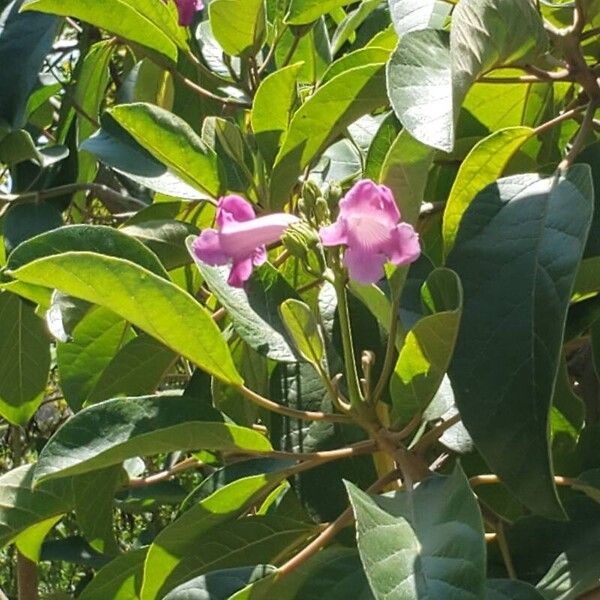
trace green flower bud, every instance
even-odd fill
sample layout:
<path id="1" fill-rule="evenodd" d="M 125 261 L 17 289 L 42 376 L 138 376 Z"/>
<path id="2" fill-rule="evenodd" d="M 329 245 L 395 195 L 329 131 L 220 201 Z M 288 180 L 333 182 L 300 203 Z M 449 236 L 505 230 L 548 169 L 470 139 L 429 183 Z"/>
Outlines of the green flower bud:
<path id="1" fill-rule="evenodd" d="M 291 255 L 302 260 L 306 260 L 310 251 L 314 249 L 319 243 L 320 239 L 318 233 L 304 221 L 300 221 L 289 226 L 281 239 L 283 245 Z"/>

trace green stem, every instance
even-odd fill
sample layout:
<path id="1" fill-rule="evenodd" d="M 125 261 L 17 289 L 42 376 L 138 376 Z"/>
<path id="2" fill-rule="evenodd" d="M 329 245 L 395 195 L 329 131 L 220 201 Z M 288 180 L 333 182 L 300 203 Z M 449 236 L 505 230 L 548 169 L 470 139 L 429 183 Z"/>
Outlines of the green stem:
<path id="1" fill-rule="evenodd" d="M 390 309 L 390 319 L 389 334 L 385 357 L 380 377 L 373 393 L 373 398 L 376 403 L 379 400 L 395 366 L 396 354 L 396 339 L 398 331 L 398 326 L 399 320 L 398 313 L 400 305 L 400 294 L 397 294 L 392 303 Z"/>
<path id="2" fill-rule="evenodd" d="M 336 273 L 334 284 L 336 292 L 338 304 L 338 311 L 343 349 L 345 368 L 345 373 L 351 406 L 355 408 L 361 405 L 363 401 L 354 355 L 354 350 L 347 299 L 347 295 L 345 283 L 339 273 Z"/>

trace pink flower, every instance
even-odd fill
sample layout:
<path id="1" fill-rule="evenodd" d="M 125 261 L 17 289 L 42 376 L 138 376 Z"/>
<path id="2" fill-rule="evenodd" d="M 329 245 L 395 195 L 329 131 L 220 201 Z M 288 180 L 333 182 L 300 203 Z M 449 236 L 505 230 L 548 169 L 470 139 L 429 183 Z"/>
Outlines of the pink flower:
<path id="1" fill-rule="evenodd" d="M 227 282 L 234 287 L 242 287 L 251 275 L 253 267 L 263 264 L 267 258 L 265 246 L 278 241 L 289 225 L 299 221 L 298 217 L 284 213 L 277 213 L 257 218 L 252 205 L 240 196 L 230 195 L 220 199 L 217 206 L 216 223 L 219 229 L 205 229 L 193 243 L 192 248 L 197 258 L 209 265 L 214 266 L 225 265 L 232 261 L 232 268 Z"/>
<path id="2" fill-rule="evenodd" d="M 179 25 L 188 27 L 190 25 L 196 12 L 204 8 L 203 0 L 175 0 L 179 15 Z"/>
<path id="3" fill-rule="evenodd" d="M 400 213 L 390 189 L 383 185 L 378 185 L 370 180 L 362 180 L 355 184 L 340 202 L 339 216 L 336 222 L 319 230 L 323 246 L 334 246 L 345 245 L 344 263 L 348 270 L 350 278 L 364 284 L 375 283 L 384 276 L 384 265 L 387 259 L 394 265 L 408 264 L 416 260 L 421 253 L 418 235 L 409 223 L 400 223 Z"/>

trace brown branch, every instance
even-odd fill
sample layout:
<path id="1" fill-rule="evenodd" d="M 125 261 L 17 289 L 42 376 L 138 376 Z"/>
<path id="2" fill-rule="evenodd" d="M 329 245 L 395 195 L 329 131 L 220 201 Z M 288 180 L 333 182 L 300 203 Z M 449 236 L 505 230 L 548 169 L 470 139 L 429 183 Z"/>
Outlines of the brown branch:
<path id="1" fill-rule="evenodd" d="M 597 100 L 591 100 L 588 106 L 582 123 L 569 151 L 565 157 L 558 166 L 558 170 L 563 173 L 571 167 L 578 155 L 584 147 L 588 136 L 590 133 L 593 127 L 594 116 L 597 108 Z"/>
<path id="2" fill-rule="evenodd" d="M 298 553 L 278 569 L 278 576 L 284 577 L 294 571 L 326 545 L 333 540 L 340 531 L 352 523 L 354 519 L 352 508 L 349 506 L 336 520 L 331 523 L 311 542 Z M 367 492 L 376 492 L 397 479 L 399 472 L 393 471 L 378 479 L 373 485 L 368 488 Z"/>
<path id="3" fill-rule="evenodd" d="M 543 133 L 557 125 L 576 116 L 582 112 L 587 109 L 587 104 L 583 106 L 579 106 L 568 110 L 554 118 L 546 122 L 534 129 L 534 134 L 539 135 Z"/>
<path id="4" fill-rule="evenodd" d="M 499 484 L 501 481 L 497 475 L 493 474 L 484 474 L 480 475 L 474 476 L 469 479 L 470 487 L 475 487 L 481 485 Z M 561 486 L 572 487 L 578 483 L 576 479 L 562 476 L 555 476 L 554 479 L 555 484 Z"/>
<path id="5" fill-rule="evenodd" d="M 137 488 L 150 486 L 150 485 L 171 479 L 173 477 L 178 473 L 188 470 L 204 466 L 204 463 L 192 457 L 190 457 L 176 464 L 170 469 L 141 478 L 131 478 L 126 487 L 129 488 Z"/>
<path id="6" fill-rule="evenodd" d="M 18 590 L 18 600 L 38 600 L 39 596 L 38 587 L 38 573 L 37 564 L 29 559 L 19 552 L 17 550 L 17 568 Z"/>
<path id="7" fill-rule="evenodd" d="M 451 417 L 433 429 L 427 432 L 414 446 L 411 450 L 416 454 L 420 454 L 422 453 L 433 444 L 449 429 L 461 420 L 460 414 L 456 414 Z"/>

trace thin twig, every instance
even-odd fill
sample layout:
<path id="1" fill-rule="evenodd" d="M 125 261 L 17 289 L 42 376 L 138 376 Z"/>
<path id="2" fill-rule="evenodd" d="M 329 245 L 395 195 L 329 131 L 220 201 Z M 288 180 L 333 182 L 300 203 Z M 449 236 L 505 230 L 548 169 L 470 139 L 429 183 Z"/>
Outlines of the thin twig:
<path id="1" fill-rule="evenodd" d="M 449 429 L 462 420 L 460 414 L 456 414 L 451 417 L 433 429 L 427 432 L 415 445 L 412 449 L 415 454 L 419 454 L 422 453 L 433 444 Z"/>
<path id="2" fill-rule="evenodd" d="M 588 106 L 582 123 L 569 151 L 565 157 L 558 166 L 558 171 L 563 173 L 571 167 L 578 155 L 584 147 L 588 136 L 593 127 L 594 115 L 596 111 L 597 105 L 595 100 L 591 100 Z"/>
<path id="3" fill-rule="evenodd" d="M 518 578 L 510 552 L 509 546 L 505 535 L 503 522 L 499 521 L 495 526 L 497 535 L 496 538 L 508 575 L 510 579 L 516 579 Z"/>
<path id="4" fill-rule="evenodd" d="M 131 478 L 126 487 L 131 488 L 137 488 L 150 486 L 150 485 L 171 479 L 173 477 L 178 473 L 188 470 L 203 467 L 205 464 L 193 457 L 191 457 L 176 464 L 170 469 L 141 478 Z"/>
<path id="5" fill-rule="evenodd" d="M 483 474 L 481 475 L 474 476 L 469 479 L 469 484 L 473 487 L 484 485 L 497 484 L 502 482 L 496 474 Z M 572 487 L 578 483 L 576 479 L 562 476 L 554 476 L 554 481 L 556 485 L 568 487 Z"/>
<path id="6" fill-rule="evenodd" d="M 41 201 L 52 198 L 79 192 L 89 192 L 101 199 L 109 202 L 128 203 L 132 203 L 144 207 L 148 206 L 144 202 L 132 196 L 127 196 L 119 193 L 105 185 L 94 183 L 73 183 L 44 190 L 15 195 L 11 194 L 6 195 L 0 194 L 0 202 Z"/>
<path id="7" fill-rule="evenodd" d="M 243 385 L 236 387 L 240 393 L 249 400 L 258 406 L 272 412 L 292 418 L 310 421 L 324 421 L 342 423 L 349 423 L 354 422 L 352 418 L 346 415 L 338 414 L 332 414 L 315 411 L 303 411 L 283 406 L 264 397 Z"/>
<path id="8" fill-rule="evenodd" d="M 539 135 L 544 133 L 548 130 L 565 121 L 575 117 L 586 109 L 588 105 L 583 105 L 568 110 L 554 118 L 546 122 L 534 129 L 534 134 Z"/>
<path id="9" fill-rule="evenodd" d="M 278 569 L 279 576 L 284 577 L 294 571 L 326 545 L 335 538 L 338 533 L 347 526 L 351 524 L 354 520 L 352 508 L 348 507 L 336 520 L 331 523 L 311 542 L 297 554 Z M 368 488 L 367 492 L 375 492 L 381 489 L 391 482 L 396 480 L 398 476 L 398 471 L 392 471 L 379 479 L 373 485 Z"/>
<path id="10" fill-rule="evenodd" d="M 394 369 L 396 358 L 396 340 L 399 320 L 398 313 L 400 305 L 400 295 L 397 293 L 390 307 L 390 323 L 388 339 L 383 366 L 379 379 L 374 389 L 372 397 L 375 402 L 379 400 L 388 381 Z"/>

